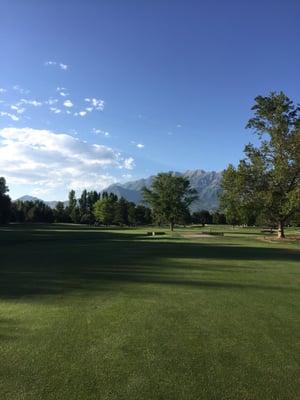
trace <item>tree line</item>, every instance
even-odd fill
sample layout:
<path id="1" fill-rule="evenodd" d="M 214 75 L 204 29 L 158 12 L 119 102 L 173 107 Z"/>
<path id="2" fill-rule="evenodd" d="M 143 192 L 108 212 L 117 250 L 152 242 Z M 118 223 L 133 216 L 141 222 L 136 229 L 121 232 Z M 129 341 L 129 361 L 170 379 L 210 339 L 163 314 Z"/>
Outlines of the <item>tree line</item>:
<path id="1" fill-rule="evenodd" d="M 206 210 L 202 210 L 191 213 L 188 207 L 189 201 L 176 207 L 176 205 L 171 205 L 171 200 L 166 197 L 165 204 L 157 202 L 155 195 L 155 189 L 162 179 L 169 187 L 170 181 L 175 182 L 177 195 L 180 188 L 179 182 L 184 178 L 175 177 L 171 174 L 159 174 L 154 181 L 153 189 L 154 194 L 148 188 L 147 193 L 155 197 L 156 201 L 154 207 L 149 198 L 152 208 L 139 204 L 138 205 L 112 193 L 83 190 L 80 197 L 76 198 L 76 194 L 74 190 L 70 190 L 67 202 L 57 202 L 56 206 L 52 208 L 41 200 L 29 201 L 16 200 L 12 202 L 8 194 L 9 189 L 6 184 L 5 178 L 0 177 L 0 225 L 11 222 L 24 223 L 33 223 L 37 222 L 42 223 L 64 223 L 93 224 L 127 226 L 149 225 L 156 224 L 160 225 L 172 222 L 185 225 L 190 224 L 199 224 L 203 226 L 207 224 L 226 224 L 226 216 L 222 213 L 217 211 L 213 212 Z M 170 213 L 165 208 L 169 204 Z M 179 202 L 178 196 L 175 201 Z M 185 182 L 185 186 L 189 182 Z M 169 193 L 173 193 L 172 189 Z"/>
<path id="2" fill-rule="evenodd" d="M 152 223 L 152 217 L 151 210 L 147 207 L 143 205 L 137 205 L 124 199 L 123 197 L 118 198 L 114 193 L 100 192 L 83 190 L 79 198 L 77 198 L 74 190 L 70 190 L 67 204 L 59 201 L 53 209 L 41 200 L 29 201 L 16 200 L 12 202 L 8 194 L 5 178 L 0 177 L 0 224 L 5 224 L 11 222 L 16 222 L 21 223 L 25 222 L 62 223 L 93 224 L 128 226 L 145 225 Z"/>

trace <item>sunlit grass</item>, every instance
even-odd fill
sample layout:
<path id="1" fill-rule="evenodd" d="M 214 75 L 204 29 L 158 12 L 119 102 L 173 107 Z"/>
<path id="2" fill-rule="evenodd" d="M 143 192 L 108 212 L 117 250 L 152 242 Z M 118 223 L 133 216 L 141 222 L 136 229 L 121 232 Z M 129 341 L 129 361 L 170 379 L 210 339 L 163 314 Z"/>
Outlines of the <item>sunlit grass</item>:
<path id="1" fill-rule="evenodd" d="M 300 391 L 299 379 L 300 329 L 300 240 L 268 241 L 258 229 L 223 226 L 177 229 L 173 235 L 165 228 L 156 228 L 166 232 L 165 236 L 147 237 L 146 232 L 154 228 L 126 229 L 103 229 L 70 225 L 18 225 L 0 229 L 1 262 L 0 271 L 0 398 L 12 400 L 25 399 L 208 399 L 236 400 L 252 399 L 298 399 Z M 182 235 L 188 232 L 200 232 L 212 229 L 226 233 L 224 237 L 187 238 Z M 300 231 L 290 230 L 291 236 L 300 235 Z"/>

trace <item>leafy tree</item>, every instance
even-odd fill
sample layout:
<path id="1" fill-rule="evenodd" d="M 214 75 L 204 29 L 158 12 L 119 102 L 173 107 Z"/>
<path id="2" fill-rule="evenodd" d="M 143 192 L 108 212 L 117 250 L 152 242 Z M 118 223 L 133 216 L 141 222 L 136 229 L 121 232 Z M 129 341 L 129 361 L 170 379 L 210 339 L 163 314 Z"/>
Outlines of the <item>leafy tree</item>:
<path id="1" fill-rule="evenodd" d="M 286 225 L 300 209 L 300 107 L 295 105 L 283 92 L 277 93 L 272 92 L 268 97 L 258 96 L 255 100 L 255 104 L 252 108 L 255 116 L 248 121 L 247 128 L 253 129 L 259 140 L 259 147 L 249 144 L 244 149 L 245 157 L 235 169 L 231 164 L 225 172 L 222 184 L 223 192 L 221 196 L 221 202 L 223 209 L 227 212 L 233 209 L 240 209 L 243 217 L 255 214 L 255 216 L 272 224 L 276 223 L 278 227 L 278 238 L 285 238 L 284 229 Z"/>
<path id="2" fill-rule="evenodd" d="M 94 206 L 94 213 L 95 219 L 105 225 L 109 225 L 113 224 L 115 215 L 116 204 L 118 200 L 117 196 L 113 195 L 106 195 L 106 194 L 102 197 L 102 199 L 97 201 Z"/>
<path id="3" fill-rule="evenodd" d="M 212 214 L 212 223 L 216 225 L 223 225 L 227 223 L 226 217 L 225 214 L 221 213 L 217 211 Z"/>
<path id="4" fill-rule="evenodd" d="M 114 215 L 113 222 L 118 225 L 128 225 L 128 205 L 129 203 L 122 197 L 116 202 L 114 210 Z"/>
<path id="5" fill-rule="evenodd" d="M 154 178 L 151 189 L 143 188 L 143 193 L 144 199 L 150 206 L 153 212 L 154 218 L 159 221 L 167 221 L 170 225 L 171 232 L 173 231 L 175 223 L 177 223 L 186 213 L 192 202 L 197 199 L 196 190 L 191 188 L 189 180 L 187 178 L 176 176 L 171 173 L 160 173 Z"/>
<path id="6" fill-rule="evenodd" d="M 28 222 L 33 223 L 37 222 L 42 223 L 52 223 L 54 220 L 54 213 L 52 209 L 47 205 L 43 202 L 39 200 L 33 201 L 22 201 L 18 200 L 12 204 L 12 216 L 11 220 L 14 222 Z"/>
<path id="7" fill-rule="evenodd" d="M 11 200 L 7 193 L 9 190 L 7 186 L 6 185 L 6 181 L 4 177 L 0 177 L 0 224 L 4 224 L 8 223 L 10 219 L 11 209 Z"/>
<path id="8" fill-rule="evenodd" d="M 152 224 L 151 211 L 149 208 L 142 205 L 137 205 L 135 208 L 135 220 L 137 225 L 143 225 Z"/>
<path id="9" fill-rule="evenodd" d="M 197 211 L 192 214 L 192 222 L 196 224 L 202 224 L 202 226 L 205 226 L 205 224 L 211 224 L 212 222 L 212 217 L 209 211 L 207 210 L 199 210 L 201 211 Z"/>
<path id="10" fill-rule="evenodd" d="M 134 226 L 137 224 L 137 220 L 136 209 L 135 203 L 131 202 L 129 202 L 128 205 L 128 224 Z"/>

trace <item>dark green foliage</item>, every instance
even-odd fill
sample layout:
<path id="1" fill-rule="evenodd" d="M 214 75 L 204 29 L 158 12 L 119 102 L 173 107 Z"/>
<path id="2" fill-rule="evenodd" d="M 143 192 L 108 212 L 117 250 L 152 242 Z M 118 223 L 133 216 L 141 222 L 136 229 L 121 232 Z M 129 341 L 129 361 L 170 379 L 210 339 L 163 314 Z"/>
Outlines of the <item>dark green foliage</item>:
<path id="1" fill-rule="evenodd" d="M 252 108 L 254 115 L 249 121 L 246 127 L 254 130 L 260 142 L 258 148 L 249 143 L 244 149 L 245 159 L 241 160 L 236 169 L 231 164 L 223 174 L 221 204 L 226 213 L 228 221 L 250 224 L 259 219 L 270 225 L 278 224 L 278 237 L 284 237 L 284 227 L 300 209 L 300 108 L 294 104 L 283 92 L 273 93 L 266 97 L 260 96 L 256 97 L 255 104 Z"/>
<path id="2" fill-rule="evenodd" d="M 33 201 L 22 201 L 18 200 L 18 201 L 12 203 L 12 209 L 11 222 L 30 222 L 49 223 L 54 222 L 55 218 L 53 210 L 47 205 L 43 202 L 39 200 Z"/>
<path id="3" fill-rule="evenodd" d="M 145 202 L 151 207 L 155 221 L 159 223 L 166 222 L 170 223 L 170 229 L 173 230 L 175 224 L 185 219 L 189 212 L 188 211 L 190 205 L 198 198 L 196 190 L 191 188 L 189 180 L 181 176 L 176 176 L 171 173 L 159 173 L 154 179 L 150 189 L 143 187 L 143 194 Z"/>
<path id="4" fill-rule="evenodd" d="M 6 185 L 6 181 L 4 177 L 0 177 L 0 225 L 8 223 L 10 219 L 11 209 L 11 200 L 7 193 L 9 190 L 7 186 Z"/>
<path id="5" fill-rule="evenodd" d="M 122 197 L 115 203 L 114 211 L 114 215 L 113 220 L 114 224 L 119 225 L 128 225 L 128 207 L 129 203 Z"/>
<path id="6" fill-rule="evenodd" d="M 57 202 L 55 209 L 53 210 L 55 223 L 56 222 L 62 223 L 65 222 L 71 222 L 70 215 L 69 217 L 68 211 L 63 202 Z"/>
<path id="7" fill-rule="evenodd" d="M 202 224 L 203 226 L 206 224 L 211 224 L 212 222 L 212 216 L 208 210 L 199 210 L 201 211 L 194 212 L 192 215 L 192 222 L 195 224 Z"/>
<path id="8" fill-rule="evenodd" d="M 212 223 L 216 225 L 223 225 L 227 223 L 226 217 L 225 214 L 217 211 L 212 214 Z"/>

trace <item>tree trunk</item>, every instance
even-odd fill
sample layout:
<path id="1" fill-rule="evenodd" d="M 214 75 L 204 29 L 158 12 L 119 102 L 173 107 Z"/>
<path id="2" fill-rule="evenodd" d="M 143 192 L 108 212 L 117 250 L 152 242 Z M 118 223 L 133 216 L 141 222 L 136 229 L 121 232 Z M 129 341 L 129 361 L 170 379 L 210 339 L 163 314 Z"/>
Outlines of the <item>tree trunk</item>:
<path id="1" fill-rule="evenodd" d="M 278 239 L 283 239 L 285 238 L 284 227 L 284 222 L 282 221 L 281 220 L 278 224 Z"/>
<path id="2" fill-rule="evenodd" d="M 170 222 L 170 229 L 173 233 L 174 227 L 174 222 Z"/>

